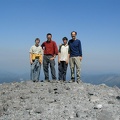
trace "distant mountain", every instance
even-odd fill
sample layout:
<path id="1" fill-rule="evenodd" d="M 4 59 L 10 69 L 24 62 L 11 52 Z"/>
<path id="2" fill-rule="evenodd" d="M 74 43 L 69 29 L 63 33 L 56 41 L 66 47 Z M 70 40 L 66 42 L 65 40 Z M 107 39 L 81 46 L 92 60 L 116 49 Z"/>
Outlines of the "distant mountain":
<path id="1" fill-rule="evenodd" d="M 88 83 L 94 84 L 96 85 L 104 83 L 105 84 L 112 87 L 113 86 L 118 86 L 120 89 L 120 74 L 109 74 L 93 75 L 83 74 L 82 77 L 82 81 Z M 17 81 L 15 82 L 25 81 L 30 79 L 30 73 L 18 74 L 17 74 L 10 72 L 0 71 L 0 83 L 6 82 L 7 83 Z M 42 74 L 41 73 L 40 79 L 42 80 L 44 79 L 44 75 Z M 67 78 L 67 80 L 70 80 L 70 76 L 68 73 Z"/>
<path id="2" fill-rule="evenodd" d="M 105 84 L 112 87 L 113 86 L 118 86 L 120 89 L 120 75 L 116 74 L 103 74 L 101 75 L 84 75 L 82 78 L 83 81 L 89 83 L 96 84 L 96 85 L 104 83 Z"/>
<path id="3" fill-rule="evenodd" d="M 29 79 L 29 74 L 28 73 L 22 74 L 22 75 L 10 72 L 0 71 L 0 83 L 4 83 L 3 82 L 7 83 L 17 81 L 17 82 L 21 81 L 25 80 L 24 81 Z"/>

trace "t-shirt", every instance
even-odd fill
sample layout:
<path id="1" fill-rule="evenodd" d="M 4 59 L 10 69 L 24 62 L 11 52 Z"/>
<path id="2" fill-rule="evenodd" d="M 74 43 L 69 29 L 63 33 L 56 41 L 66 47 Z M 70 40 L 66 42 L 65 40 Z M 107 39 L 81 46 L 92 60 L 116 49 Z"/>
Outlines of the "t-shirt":
<path id="1" fill-rule="evenodd" d="M 60 57 L 60 61 L 66 61 L 68 58 L 69 50 L 69 46 L 67 45 L 61 44 L 63 45 L 60 45 L 59 49 Z"/>
<path id="2" fill-rule="evenodd" d="M 42 42 L 44 43 L 40 46 L 42 47 L 44 51 L 44 55 L 53 55 L 51 56 L 59 54 L 58 53 L 58 49 L 55 41 L 51 40 L 52 41 L 48 41 Z"/>
<path id="3" fill-rule="evenodd" d="M 82 52 L 81 41 L 77 39 L 75 40 L 71 40 L 73 39 L 69 40 L 68 44 L 70 48 L 70 57 L 74 57 L 81 56 L 82 58 Z"/>
<path id="4" fill-rule="evenodd" d="M 30 49 L 29 53 L 30 51 L 30 53 L 39 54 L 43 54 L 43 51 L 41 46 L 37 46 L 33 45 Z"/>

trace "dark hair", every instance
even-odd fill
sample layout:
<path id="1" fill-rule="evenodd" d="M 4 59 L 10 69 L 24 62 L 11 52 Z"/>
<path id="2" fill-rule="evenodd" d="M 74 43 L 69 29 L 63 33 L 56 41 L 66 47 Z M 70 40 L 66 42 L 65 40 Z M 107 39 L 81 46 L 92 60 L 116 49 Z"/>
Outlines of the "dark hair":
<path id="1" fill-rule="evenodd" d="M 63 41 L 66 40 L 68 41 L 68 38 L 67 37 L 63 37 L 62 41 L 63 39 Z"/>
<path id="2" fill-rule="evenodd" d="M 52 35 L 51 33 L 47 33 L 47 37 L 49 35 L 53 36 Z"/>
<path id="3" fill-rule="evenodd" d="M 75 31 L 72 31 L 71 34 L 71 36 L 73 32 L 75 32 L 76 36 L 77 34 L 77 32 Z"/>
<path id="4" fill-rule="evenodd" d="M 40 39 L 38 37 L 37 39 L 36 37 L 35 42 L 38 40 L 40 43 Z"/>

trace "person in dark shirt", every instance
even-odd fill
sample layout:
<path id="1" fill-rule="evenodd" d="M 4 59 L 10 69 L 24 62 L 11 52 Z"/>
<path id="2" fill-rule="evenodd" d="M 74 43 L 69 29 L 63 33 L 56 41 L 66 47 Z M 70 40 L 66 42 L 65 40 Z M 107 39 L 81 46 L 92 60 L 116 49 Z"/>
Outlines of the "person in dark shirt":
<path id="1" fill-rule="evenodd" d="M 57 57 L 55 56 L 58 55 L 58 49 L 55 41 L 52 40 L 52 35 L 53 34 L 49 33 L 47 35 L 47 41 L 43 42 L 41 46 L 44 52 L 43 61 L 43 68 L 46 82 L 47 81 L 49 81 L 49 63 L 50 65 L 51 73 L 53 81 L 54 80 L 56 80 L 56 76 L 55 65 L 55 60 L 53 60 Z"/>
<path id="2" fill-rule="evenodd" d="M 71 76 L 71 80 L 68 82 L 75 82 L 75 66 L 76 68 L 77 82 L 78 83 L 80 83 L 81 77 L 80 73 L 81 71 L 81 66 L 82 56 L 82 52 L 81 41 L 76 38 L 77 34 L 77 32 L 73 31 L 72 30 L 71 35 L 72 39 L 71 40 L 70 39 L 68 43 L 70 50 L 70 58 L 69 62 L 70 60 L 69 64 L 70 62 Z"/>

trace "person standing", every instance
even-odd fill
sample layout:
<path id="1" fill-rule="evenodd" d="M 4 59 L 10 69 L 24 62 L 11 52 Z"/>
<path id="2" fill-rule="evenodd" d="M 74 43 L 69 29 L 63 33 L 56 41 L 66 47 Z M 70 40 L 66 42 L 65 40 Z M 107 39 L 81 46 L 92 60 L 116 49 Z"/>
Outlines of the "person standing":
<path id="1" fill-rule="evenodd" d="M 55 65 L 55 59 L 57 54 L 58 56 L 58 49 L 55 41 L 52 40 L 52 34 L 50 33 L 48 33 L 46 37 L 47 37 L 47 41 L 43 42 L 42 45 L 41 45 L 44 51 L 43 64 L 43 68 L 45 77 L 45 81 L 48 81 L 49 83 L 49 66 L 50 64 L 51 73 L 53 81 L 54 80 L 56 80 L 56 76 Z"/>
<path id="2" fill-rule="evenodd" d="M 35 40 L 35 45 L 33 45 L 30 49 L 29 54 L 30 52 L 30 59 L 31 69 L 31 73 L 30 77 L 33 82 L 38 82 L 39 80 L 40 72 L 42 61 L 42 52 L 43 54 L 42 50 L 43 51 L 40 45 L 39 46 L 40 40 L 41 39 L 37 38 Z"/>
<path id="3" fill-rule="evenodd" d="M 81 41 L 80 40 L 76 38 L 77 34 L 77 32 L 73 31 L 72 30 L 71 35 L 72 39 L 68 41 L 70 42 L 68 44 L 70 48 L 70 64 L 71 74 L 71 78 L 70 82 L 75 82 L 75 66 L 76 68 L 77 82 L 78 83 L 80 83 L 81 77 L 80 73 L 81 71 L 81 66 L 82 56 L 82 52 Z"/>
<path id="4" fill-rule="evenodd" d="M 63 40 L 63 44 L 59 46 L 58 60 L 58 64 L 59 76 L 58 78 L 61 82 L 63 79 L 63 82 L 66 81 L 66 74 L 69 60 L 69 47 L 67 43 L 68 43 L 68 39 L 69 38 L 65 37 L 61 40 Z"/>

